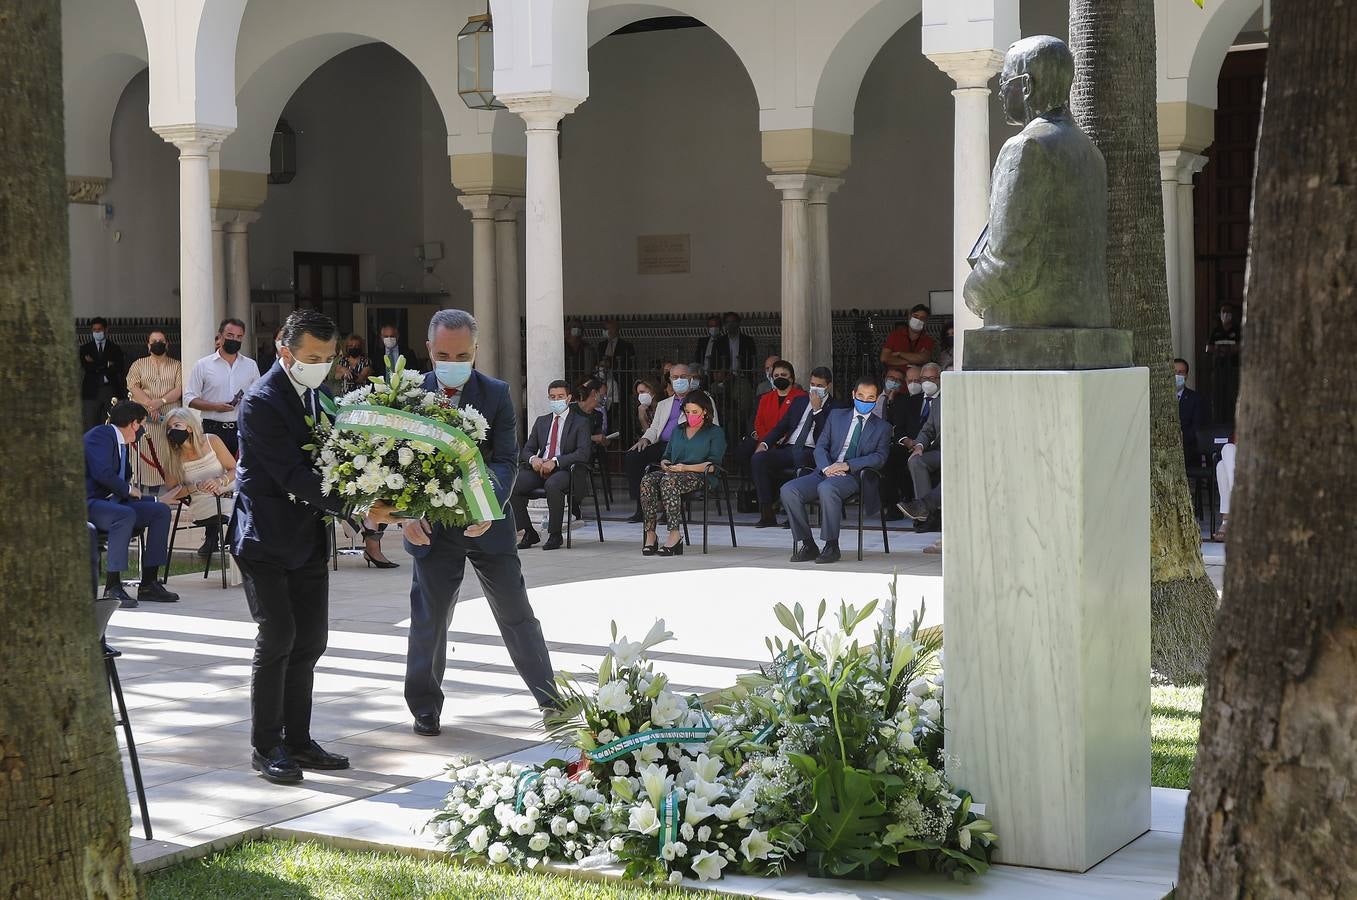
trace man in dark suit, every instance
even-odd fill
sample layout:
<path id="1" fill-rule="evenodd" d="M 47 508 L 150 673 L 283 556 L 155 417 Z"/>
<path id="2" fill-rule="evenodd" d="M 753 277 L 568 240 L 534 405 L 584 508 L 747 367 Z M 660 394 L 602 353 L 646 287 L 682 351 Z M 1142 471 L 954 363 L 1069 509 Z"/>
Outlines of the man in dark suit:
<path id="1" fill-rule="evenodd" d="M 915 438 L 923 424 L 922 411 L 925 399 L 920 386 L 920 368 L 916 366 L 903 367 L 892 365 L 885 371 L 885 389 L 878 403 L 878 413 L 892 426 L 892 441 L 888 461 L 882 472 L 881 493 L 889 520 L 899 519 L 903 515 L 896 506 L 900 500 L 912 495 L 909 485 L 908 461 Z"/>
<path id="2" fill-rule="evenodd" d="M 620 336 L 620 330 L 616 319 L 607 319 L 605 323 L 605 338 L 598 344 L 596 352 L 597 359 L 601 361 L 610 357 L 613 361 L 612 369 L 630 372 L 635 368 L 635 349 L 631 343 Z"/>
<path id="3" fill-rule="evenodd" d="M 158 580 L 158 568 L 168 562 L 167 545 L 171 522 L 171 508 L 152 497 L 143 497 L 131 483 L 132 459 L 137 441 L 143 436 L 147 410 L 138 403 L 126 401 L 115 406 L 110 414 L 110 424 L 93 426 L 84 436 L 86 502 L 88 523 L 107 534 L 108 552 L 105 597 L 118 600 L 121 608 L 136 608 L 138 601 L 175 602 L 179 597 L 163 587 Z M 134 532 L 145 527 L 141 579 L 136 600 L 129 596 L 121 583 L 129 562 L 129 548 Z"/>
<path id="4" fill-rule="evenodd" d="M 826 367 L 817 367 L 810 373 L 809 394 L 793 399 L 786 413 L 755 449 L 750 466 L 758 497 L 760 517 L 755 527 L 775 527 L 777 523 L 773 505 L 777 497 L 777 478 L 787 472 L 813 465 L 813 451 L 831 411 L 841 406 L 832 395 L 832 371 Z"/>
<path id="5" fill-rule="evenodd" d="M 397 359 L 404 356 L 407 369 L 418 370 L 419 362 L 411 349 L 403 344 L 398 327 L 392 325 L 386 325 L 381 328 L 381 343 L 380 354 L 373 358 L 373 374 L 383 377 L 394 371 Z"/>
<path id="6" fill-rule="evenodd" d="M 113 398 L 123 398 L 126 394 L 125 378 L 126 370 L 123 350 L 107 335 L 107 323 L 103 318 L 97 317 L 91 321 L 91 340 L 83 344 L 80 349 L 82 372 L 81 396 L 84 426 L 86 430 L 102 423 L 104 412 Z"/>
<path id="7" fill-rule="evenodd" d="M 790 559 L 794 562 L 814 561 L 820 565 L 840 560 L 838 540 L 846 500 L 858 491 L 857 473 L 869 469 L 879 471 L 887 459 L 891 430 L 882 419 L 871 414 L 878 398 L 879 387 L 873 376 L 860 377 L 854 392 L 854 408 L 832 411 L 814 449 L 815 472 L 784 484 L 781 490 L 781 501 L 788 514 L 796 547 Z M 812 538 L 806 504 L 819 497 L 823 550 L 819 549 Z M 879 497 L 871 480 L 864 480 L 862 501 L 865 513 L 872 514 L 878 510 Z"/>
<path id="8" fill-rule="evenodd" d="M 708 317 L 706 323 L 706 334 L 699 339 L 696 346 L 693 360 L 708 371 L 714 371 L 718 366 L 718 345 L 722 340 L 721 323 L 721 317 L 713 315 Z"/>
<path id="9" fill-rule="evenodd" d="M 322 493 L 321 479 L 305 446 L 314 440 L 306 418 L 318 418 L 324 382 L 336 354 L 336 324 L 318 311 L 299 308 L 286 318 L 276 363 L 248 389 L 240 403 L 238 421 L 240 457 L 237 469 L 237 493 L 229 529 L 232 554 L 241 572 L 245 596 L 258 630 L 252 666 L 251 693 L 253 768 L 275 784 L 301 782 L 303 768 L 328 770 L 348 768 L 348 759 L 325 751 L 310 734 L 314 668 L 328 643 L 328 535 L 324 515 L 346 515 L 342 500 Z M 392 521 L 389 508 L 379 504 L 369 516 L 369 526 Z"/>
<path id="10" fill-rule="evenodd" d="M 526 549 L 541 541 L 531 522 L 527 508 L 529 496 L 533 491 L 545 489 L 549 508 L 548 538 L 542 550 L 554 550 L 563 546 L 562 525 L 566 492 L 570 485 L 570 467 L 576 463 L 587 464 L 590 456 L 592 424 L 591 416 L 570 407 L 570 388 L 565 380 L 557 380 L 550 384 L 548 390 L 549 412 L 536 420 L 526 443 L 519 454 L 520 467 L 513 490 L 512 499 L 515 521 L 525 531 L 517 549 Z"/>
<path id="11" fill-rule="evenodd" d="M 507 514 L 501 520 L 478 522 L 464 528 L 433 526 L 422 519 L 405 525 L 406 548 L 414 558 L 411 594 L 411 618 L 404 692 L 417 735 L 438 735 L 444 699 L 441 686 L 446 660 L 448 629 L 468 559 L 476 571 L 513 664 L 542 708 L 559 705 L 549 654 L 526 592 L 516 547 L 516 524 L 509 504 L 518 465 L 515 416 L 507 384 L 473 370 L 477 341 L 476 319 L 462 310 L 444 309 L 435 314 L 430 322 L 428 348 L 434 371 L 425 377 L 424 389 L 442 391 L 457 404 L 474 407 L 486 418 L 489 428 L 479 447 L 491 473 L 494 491 Z"/>
<path id="12" fill-rule="evenodd" d="M 1203 427 L 1205 420 L 1200 394 L 1186 385 L 1186 379 L 1190 369 L 1188 364 L 1184 359 L 1178 358 L 1173 361 L 1182 439 L 1186 463 L 1190 466 L 1196 464 L 1200 458 L 1200 451 L 1198 439 L 1198 430 Z"/>

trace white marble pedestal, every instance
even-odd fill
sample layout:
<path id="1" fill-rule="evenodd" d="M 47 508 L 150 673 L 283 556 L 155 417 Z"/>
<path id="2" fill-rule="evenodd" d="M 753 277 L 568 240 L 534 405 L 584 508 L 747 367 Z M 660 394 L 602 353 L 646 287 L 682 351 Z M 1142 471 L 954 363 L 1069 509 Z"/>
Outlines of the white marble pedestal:
<path id="1" fill-rule="evenodd" d="M 1148 369 L 1128 368 L 1090 371 L 962 372 L 943 375 L 945 714 L 948 776 L 985 805 L 999 835 L 998 860 L 1010 864 L 1085 872 L 1150 828 L 1150 689 Z"/>

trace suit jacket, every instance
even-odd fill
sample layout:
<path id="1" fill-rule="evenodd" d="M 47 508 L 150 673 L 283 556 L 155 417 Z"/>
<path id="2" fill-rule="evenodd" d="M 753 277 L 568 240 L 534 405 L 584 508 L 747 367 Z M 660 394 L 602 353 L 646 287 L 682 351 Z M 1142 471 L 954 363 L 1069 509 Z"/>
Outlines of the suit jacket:
<path id="1" fill-rule="evenodd" d="M 612 357 L 614 361 L 613 369 L 631 369 L 635 354 L 635 348 L 628 340 L 618 337 Z M 596 358 L 600 361 L 609 355 L 606 352 L 609 341 L 606 337 L 596 346 Z"/>
<path id="2" fill-rule="evenodd" d="M 873 414 L 865 417 L 856 456 L 844 460 L 854 475 L 868 468 L 879 473 L 887 462 L 891 440 L 891 429 L 888 423 Z M 836 461 L 841 447 L 848 438 L 854 417 L 854 409 L 846 408 L 831 411 L 814 449 L 814 454 L 817 471 L 821 472 Z M 876 478 L 863 481 L 863 496 L 864 512 L 869 515 L 876 513 L 881 507 Z"/>
<path id="3" fill-rule="evenodd" d="M 385 347 L 379 344 L 379 355 L 375 357 L 370 357 L 373 369 L 373 374 L 379 376 L 387 376 L 391 370 Z M 414 355 L 410 348 L 403 346 L 398 346 L 398 352 L 404 357 L 407 369 L 418 370 L 419 366 L 419 361 Z"/>
<path id="4" fill-rule="evenodd" d="M 924 451 L 941 450 L 941 422 L 942 410 L 941 397 L 940 393 L 934 396 L 929 417 L 920 428 L 916 440 L 924 445 Z"/>
<path id="5" fill-rule="evenodd" d="M 486 439 L 479 443 L 480 452 L 491 473 L 493 489 L 502 508 L 507 508 L 518 468 L 518 452 L 516 419 L 508 385 L 504 382 L 473 370 L 471 377 L 460 389 L 460 408 L 473 407 L 484 416 L 488 424 Z M 425 374 L 423 388 L 427 391 L 442 391 L 443 387 L 438 382 L 434 372 Z"/>
<path id="6" fill-rule="evenodd" d="M 1178 401 L 1180 423 L 1185 456 L 1189 465 L 1195 464 L 1200 453 L 1198 442 L 1198 430 L 1203 427 L 1203 417 L 1201 397 L 1197 391 L 1185 387 Z"/>
<path id="7" fill-rule="evenodd" d="M 921 414 L 924 398 L 923 394 L 913 395 L 901 390 L 887 407 L 886 417 L 893 430 L 893 436 L 896 440 L 907 436 L 913 439 L 922 427 Z"/>
<path id="8" fill-rule="evenodd" d="M 591 448 L 592 416 L 572 407 L 564 420 L 564 427 L 558 437 L 558 466 L 560 471 L 567 471 L 572 464 L 589 462 Z M 520 462 L 524 467 L 533 456 L 542 457 L 548 449 L 553 416 L 549 413 L 539 417 L 534 424 L 523 447 L 519 453 Z"/>
<path id="9" fill-rule="evenodd" d="M 116 430 L 111 424 L 96 425 L 84 434 L 86 500 L 111 499 L 117 501 L 131 500 L 130 483 L 132 453 L 136 452 L 135 446 L 127 446 L 127 462 L 122 464 L 122 455 Z"/>
<path id="10" fill-rule="evenodd" d="M 794 399 L 782 417 L 763 441 L 771 447 L 776 446 L 784 441 L 790 441 L 794 435 L 793 433 L 799 424 L 810 399 L 809 395 L 803 395 Z M 829 396 L 819 411 L 812 414 L 812 432 L 817 442 L 821 435 L 831 412 L 836 409 L 842 408 L 842 404 L 835 397 Z"/>
<path id="11" fill-rule="evenodd" d="M 82 345 L 79 352 L 82 371 L 81 396 L 85 398 L 92 398 L 97 395 L 105 377 L 114 396 L 121 398 L 126 393 L 125 376 L 126 370 L 123 350 L 110 338 L 106 338 L 102 352 L 98 349 L 98 345 L 92 340 Z"/>
<path id="12" fill-rule="evenodd" d="M 661 435 L 671 413 L 673 404 L 680 398 L 674 397 L 664 397 L 655 407 L 651 425 L 642 435 L 652 444 L 661 443 Z M 714 424 L 720 425 L 720 416 L 713 402 L 714 418 Z M 682 422 L 682 416 L 678 421 Z"/>
<path id="13" fill-rule="evenodd" d="M 328 536 L 322 525 L 325 514 L 346 515 L 345 504 L 340 496 L 322 494 L 320 477 L 309 451 L 302 448 L 314 437 L 305 420 L 309 413 L 288 375 L 277 362 L 247 390 L 240 404 L 237 422 L 240 453 L 237 469 L 236 496 L 229 531 L 232 554 L 248 559 L 276 564 L 288 569 L 298 568 L 313 556 L 317 542 L 328 542 Z"/>

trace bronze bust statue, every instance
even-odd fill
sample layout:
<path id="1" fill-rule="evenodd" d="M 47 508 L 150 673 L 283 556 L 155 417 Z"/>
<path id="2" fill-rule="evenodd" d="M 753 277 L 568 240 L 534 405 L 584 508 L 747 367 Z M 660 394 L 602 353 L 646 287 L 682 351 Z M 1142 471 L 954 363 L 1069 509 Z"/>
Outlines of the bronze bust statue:
<path id="1" fill-rule="evenodd" d="M 1130 365 L 1130 333 L 1112 329 L 1106 272 L 1107 184 L 1105 165 L 1099 150 L 1074 121 L 1068 106 L 1074 71 L 1073 57 L 1065 42 L 1047 35 L 1024 38 L 1009 47 L 1000 78 L 999 101 L 1010 123 L 1024 128 L 1005 143 L 993 168 L 989 223 L 970 259 L 973 268 L 962 290 L 966 305 L 985 320 L 985 328 L 966 333 L 963 356 L 964 369 L 1082 369 Z"/>

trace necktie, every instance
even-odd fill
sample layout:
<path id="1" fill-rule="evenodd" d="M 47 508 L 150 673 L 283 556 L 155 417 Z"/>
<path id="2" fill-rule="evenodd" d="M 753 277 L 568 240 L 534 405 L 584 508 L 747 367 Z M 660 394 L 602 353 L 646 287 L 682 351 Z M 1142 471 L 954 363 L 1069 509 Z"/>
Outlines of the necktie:
<path id="1" fill-rule="evenodd" d="M 128 459 L 128 446 L 123 443 L 119 443 L 119 475 L 122 480 L 126 481 L 130 481 L 130 469 Z"/>
<path id="2" fill-rule="evenodd" d="M 560 416 L 553 416 L 553 422 L 548 445 L 547 459 L 554 459 L 557 454 L 557 445 L 559 433 Z"/>
<path id="3" fill-rule="evenodd" d="M 926 397 L 923 402 L 920 419 L 921 424 L 927 421 L 931 412 L 931 398 Z"/>
<path id="4" fill-rule="evenodd" d="M 308 415 L 312 418 L 313 422 L 319 422 L 319 416 L 316 404 L 316 391 L 308 388 L 305 397 L 305 404 Z"/>
<path id="5" fill-rule="evenodd" d="M 851 459 L 856 457 L 861 435 L 864 419 L 862 415 L 855 415 L 853 424 L 848 444 L 842 459 L 845 460 Z"/>
<path id="6" fill-rule="evenodd" d="M 802 424 L 798 429 L 792 441 L 791 446 L 796 447 L 804 446 L 813 424 L 813 411 L 808 405 Z"/>
<path id="7" fill-rule="evenodd" d="M 458 395 L 460 389 L 454 388 L 444 388 L 444 392 L 447 397 L 454 397 Z"/>

